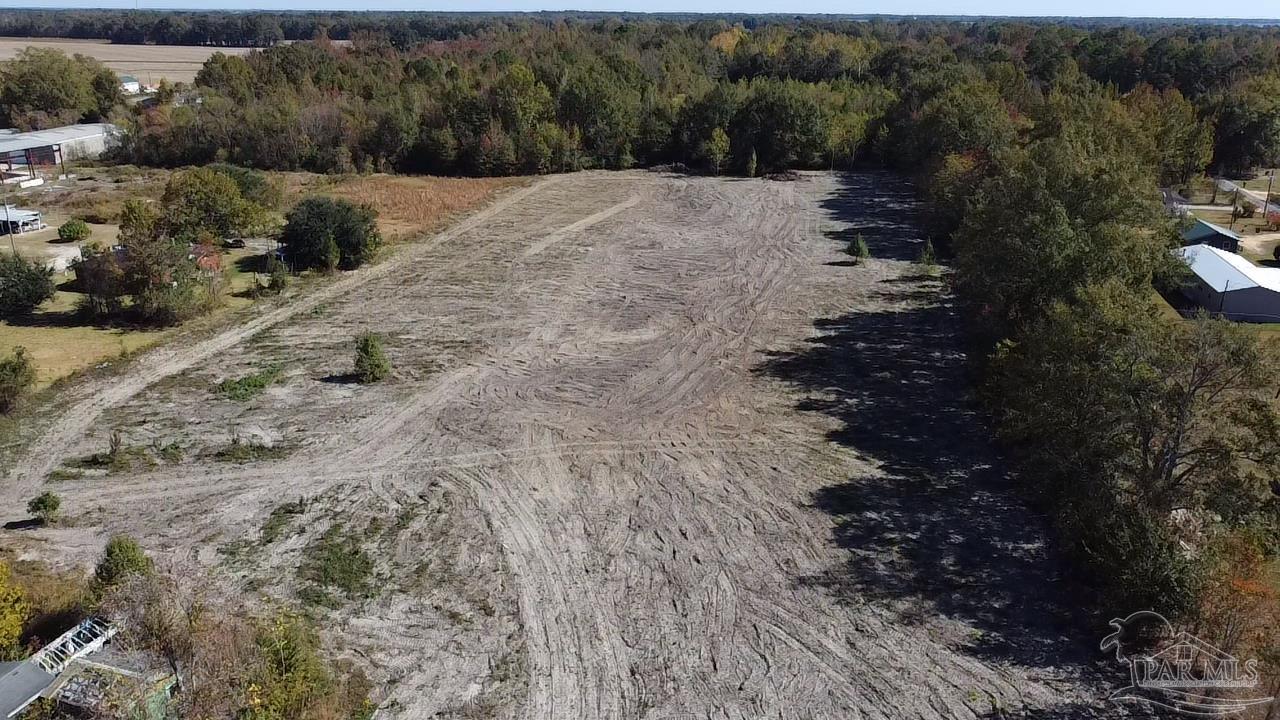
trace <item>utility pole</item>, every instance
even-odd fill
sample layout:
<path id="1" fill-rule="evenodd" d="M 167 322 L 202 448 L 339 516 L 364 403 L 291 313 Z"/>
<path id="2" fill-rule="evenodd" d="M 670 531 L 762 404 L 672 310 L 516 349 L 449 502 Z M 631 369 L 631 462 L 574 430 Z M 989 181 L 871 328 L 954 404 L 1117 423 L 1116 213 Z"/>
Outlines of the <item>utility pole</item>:
<path id="1" fill-rule="evenodd" d="M 0 184 L 4 184 L 4 196 L 3 201 L 5 208 L 5 215 L 6 229 L 8 233 L 11 244 L 11 250 L 16 257 L 17 255 L 16 245 L 11 220 L 10 222 L 9 204 L 8 200 L 9 196 L 9 191 L 7 183 L 3 183 L 3 178 L 0 176 Z"/>
<path id="2" fill-rule="evenodd" d="M 1268 170 L 1268 185 L 1267 192 L 1264 198 L 1264 202 L 1262 215 L 1264 223 L 1267 221 L 1267 215 L 1270 197 L 1275 175 L 1275 169 Z"/>

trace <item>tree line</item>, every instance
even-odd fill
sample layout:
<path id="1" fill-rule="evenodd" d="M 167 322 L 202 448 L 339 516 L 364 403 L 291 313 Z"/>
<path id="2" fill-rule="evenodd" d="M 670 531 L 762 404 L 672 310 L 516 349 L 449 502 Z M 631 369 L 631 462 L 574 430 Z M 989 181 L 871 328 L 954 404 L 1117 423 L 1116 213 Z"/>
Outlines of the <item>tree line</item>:
<path id="1" fill-rule="evenodd" d="M 216 54 L 195 78 L 202 102 L 152 107 L 121 118 L 131 128 L 121 157 L 135 163 L 176 166 L 222 160 L 259 168 L 346 172 L 368 170 L 496 175 L 680 163 L 701 169 L 745 173 L 754 154 L 759 173 L 794 167 L 833 168 L 870 160 L 900 164 L 929 155 L 943 135 L 921 132 L 922 144 L 885 145 L 890 130 L 924 112 L 932 123 L 948 123 L 947 114 L 1000 115 L 1008 133 L 1026 133 L 1035 113 L 1068 111 L 1082 82 L 1105 89 L 1119 100 L 1148 156 L 1158 161 L 1161 182 L 1182 182 L 1206 169 L 1239 174 L 1280 156 L 1280 35 L 1277 30 L 1252 28 L 1080 29 L 1053 25 L 865 23 L 837 31 L 806 23 L 766 24 L 754 30 L 721 22 L 680 23 L 612 20 L 593 23 L 528 24 L 517 31 L 500 22 L 456 38 L 402 49 L 384 35 L 371 34 L 346 47 L 322 41 L 273 47 L 241 57 Z M 918 86 L 926 78 L 955 83 L 946 94 L 924 98 Z M 920 125 L 921 131 L 964 132 L 962 127 Z"/>

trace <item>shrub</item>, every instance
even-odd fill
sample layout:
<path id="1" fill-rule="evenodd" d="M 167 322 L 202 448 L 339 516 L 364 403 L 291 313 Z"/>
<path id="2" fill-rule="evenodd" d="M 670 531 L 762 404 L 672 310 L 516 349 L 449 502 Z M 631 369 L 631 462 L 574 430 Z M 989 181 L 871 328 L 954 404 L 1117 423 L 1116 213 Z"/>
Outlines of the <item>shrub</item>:
<path id="1" fill-rule="evenodd" d="M 377 382 L 386 378 L 391 373 L 391 365 L 384 352 L 381 339 L 378 335 L 371 333 L 365 333 L 357 338 L 356 352 L 354 364 L 354 373 L 359 382 L 367 384 Z"/>
<path id="2" fill-rule="evenodd" d="M 850 243 L 847 249 L 847 253 L 859 262 L 870 258 L 870 250 L 863 236 L 859 233 Z"/>
<path id="3" fill-rule="evenodd" d="M 320 537 L 310 543 L 303 552 L 303 562 L 299 569 L 300 577 L 322 588 L 336 588 L 351 597 L 367 596 L 371 592 L 370 580 L 374 570 L 374 563 L 370 556 L 363 550 L 355 537 L 345 532 L 343 527 L 335 525 L 331 527 Z"/>
<path id="4" fill-rule="evenodd" d="M 91 229 L 85 221 L 79 218 L 72 218 L 58 228 L 58 236 L 60 241 L 68 243 L 79 243 L 88 239 L 91 234 Z"/>
<path id="5" fill-rule="evenodd" d="M 934 267 L 937 263 L 936 253 L 930 240 L 927 239 L 919 255 L 918 262 L 927 267 Z"/>
<path id="6" fill-rule="evenodd" d="M 21 400 L 34 384 L 36 377 L 35 371 L 26 349 L 20 346 L 15 348 L 12 354 L 8 357 L 0 360 L 0 414 L 7 414 L 17 407 Z"/>
<path id="7" fill-rule="evenodd" d="M 54 493 L 46 491 L 28 502 L 27 510 L 44 525 L 52 525 L 57 519 L 61 505 L 61 498 Z"/>
<path id="8" fill-rule="evenodd" d="M 354 269 L 371 260 L 382 242 L 375 223 L 376 211 L 366 206 L 358 206 L 344 200 L 321 197 L 312 197 L 304 200 L 289 212 L 280 239 L 287 261 L 296 269 Z"/>
<path id="9" fill-rule="evenodd" d="M 242 401 L 247 400 L 259 394 L 270 385 L 278 381 L 283 375 L 282 367 L 278 364 L 273 364 L 263 369 L 243 377 L 223 380 L 214 387 L 217 392 L 233 400 Z"/>
<path id="10" fill-rule="evenodd" d="M 117 535 L 110 539 L 104 549 L 103 555 L 95 568 L 94 583 L 97 590 L 101 591 L 114 586 L 131 576 L 149 575 L 153 572 L 154 564 L 151 558 L 147 556 L 139 543 L 131 537 L 124 535 Z"/>
<path id="11" fill-rule="evenodd" d="M 5 319 L 27 315 L 36 309 L 39 305 L 53 296 L 55 289 L 51 271 L 39 264 L 27 261 L 17 256 L 5 253 L 0 259 L 0 317 Z"/>

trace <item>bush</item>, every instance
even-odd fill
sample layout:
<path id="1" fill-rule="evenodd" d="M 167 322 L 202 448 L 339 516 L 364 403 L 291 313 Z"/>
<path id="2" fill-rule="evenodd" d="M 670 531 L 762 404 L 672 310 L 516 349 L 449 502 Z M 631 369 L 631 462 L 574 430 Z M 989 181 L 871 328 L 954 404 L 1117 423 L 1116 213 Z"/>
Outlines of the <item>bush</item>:
<path id="1" fill-rule="evenodd" d="M 72 218 L 58 228 L 58 236 L 60 241 L 68 243 L 79 243 L 88 239 L 91 234 L 91 229 L 85 221 L 79 218 Z"/>
<path id="2" fill-rule="evenodd" d="M 278 364 L 273 364 L 254 373 L 238 378 L 229 378 L 218 383 L 215 387 L 215 391 L 233 400 L 242 401 L 250 399 L 263 391 L 269 386 L 279 381 L 283 376 L 283 367 Z"/>
<path id="3" fill-rule="evenodd" d="M 354 373 L 359 382 L 367 384 L 380 381 L 388 377 L 391 371 L 391 366 L 385 354 L 380 337 L 372 333 L 365 333 L 357 339 L 356 352 L 354 366 Z"/>
<path id="4" fill-rule="evenodd" d="M 28 502 L 27 511 L 37 518 L 43 525 L 52 525 L 57 519 L 61 505 L 61 497 L 51 492 L 45 492 Z"/>
<path id="5" fill-rule="evenodd" d="M 36 263 L 29 262 L 17 256 L 6 253 L 0 260 L 0 318 L 4 319 L 28 315 L 39 305 L 53 296 L 56 289 L 52 277 L 52 271 Z"/>
<path id="6" fill-rule="evenodd" d="M 926 239 L 925 245 L 922 249 L 918 259 L 919 263 L 927 267 L 931 267 L 936 266 L 937 260 L 935 250 L 932 244 L 931 240 Z"/>
<path id="7" fill-rule="evenodd" d="M 149 575 L 153 572 L 154 564 L 151 558 L 147 556 L 138 542 L 129 536 L 118 535 L 111 538 L 104 549 L 103 555 L 95 568 L 94 579 L 95 587 L 100 591 L 114 586 L 131 576 L 142 575 Z"/>
<path id="8" fill-rule="evenodd" d="M 12 354 L 8 357 L 0 360 L 0 414 L 7 414 L 17 407 L 21 400 L 34 384 L 36 375 L 33 365 L 25 349 L 20 346 L 15 348 Z"/>
<path id="9" fill-rule="evenodd" d="M 375 223 L 376 213 L 371 208 L 356 205 L 344 200 L 319 197 L 304 199 L 289 212 L 280 239 L 286 259 L 295 270 L 310 269 L 354 269 L 371 260 L 382 242 Z"/>
<path id="10" fill-rule="evenodd" d="M 852 257 L 859 262 L 870 258 L 870 250 L 863 236 L 859 233 L 850 243 L 846 251 Z"/>

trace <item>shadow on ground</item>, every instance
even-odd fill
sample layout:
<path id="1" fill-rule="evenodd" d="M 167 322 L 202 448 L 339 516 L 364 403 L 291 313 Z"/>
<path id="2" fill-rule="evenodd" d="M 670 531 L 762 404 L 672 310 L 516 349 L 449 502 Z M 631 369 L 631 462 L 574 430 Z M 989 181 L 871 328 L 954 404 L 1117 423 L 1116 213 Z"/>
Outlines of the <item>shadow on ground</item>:
<path id="1" fill-rule="evenodd" d="M 924 244 L 924 233 L 910 221 L 919 212 L 912 185 L 900 177 L 886 172 L 845 173 L 840 179 L 840 191 L 825 199 L 821 205 L 831 219 L 842 226 L 825 232 L 826 236 L 846 246 L 860 234 L 866 241 L 872 257 L 897 260 L 916 260 Z"/>
<path id="2" fill-rule="evenodd" d="M 963 620 L 972 630 L 957 642 L 962 650 L 989 660 L 1068 672 L 1096 662 L 1094 629 L 1071 609 L 1072 588 L 1060 577 L 1061 566 L 1045 548 L 1045 520 L 1024 506 L 990 444 L 989 434 L 971 401 L 959 317 L 941 280 L 916 276 L 904 266 L 904 276 L 881 281 L 875 292 L 885 309 L 877 312 L 854 312 L 814 322 L 816 336 L 794 352 L 774 354 L 757 370 L 800 389 L 799 411 L 821 413 L 841 421 L 828 438 L 879 464 L 880 472 L 820 489 L 812 498 L 813 505 L 837 518 L 833 541 L 848 552 L 843 565 L 798 581 L 824 587 L 848 603 L 873 602 L 895 610 L 904 624 L 942 618 Z M 824 203 L 834 221 L 861 228 L 877 258 L 913 259 L 918 252 L 920 233 L 911 223 L 911 203 L 895 199 L 893 212 L 861 199 L 886 193 L 867 189 L 880 175 L 851 175 L 837 197 Z"/>

